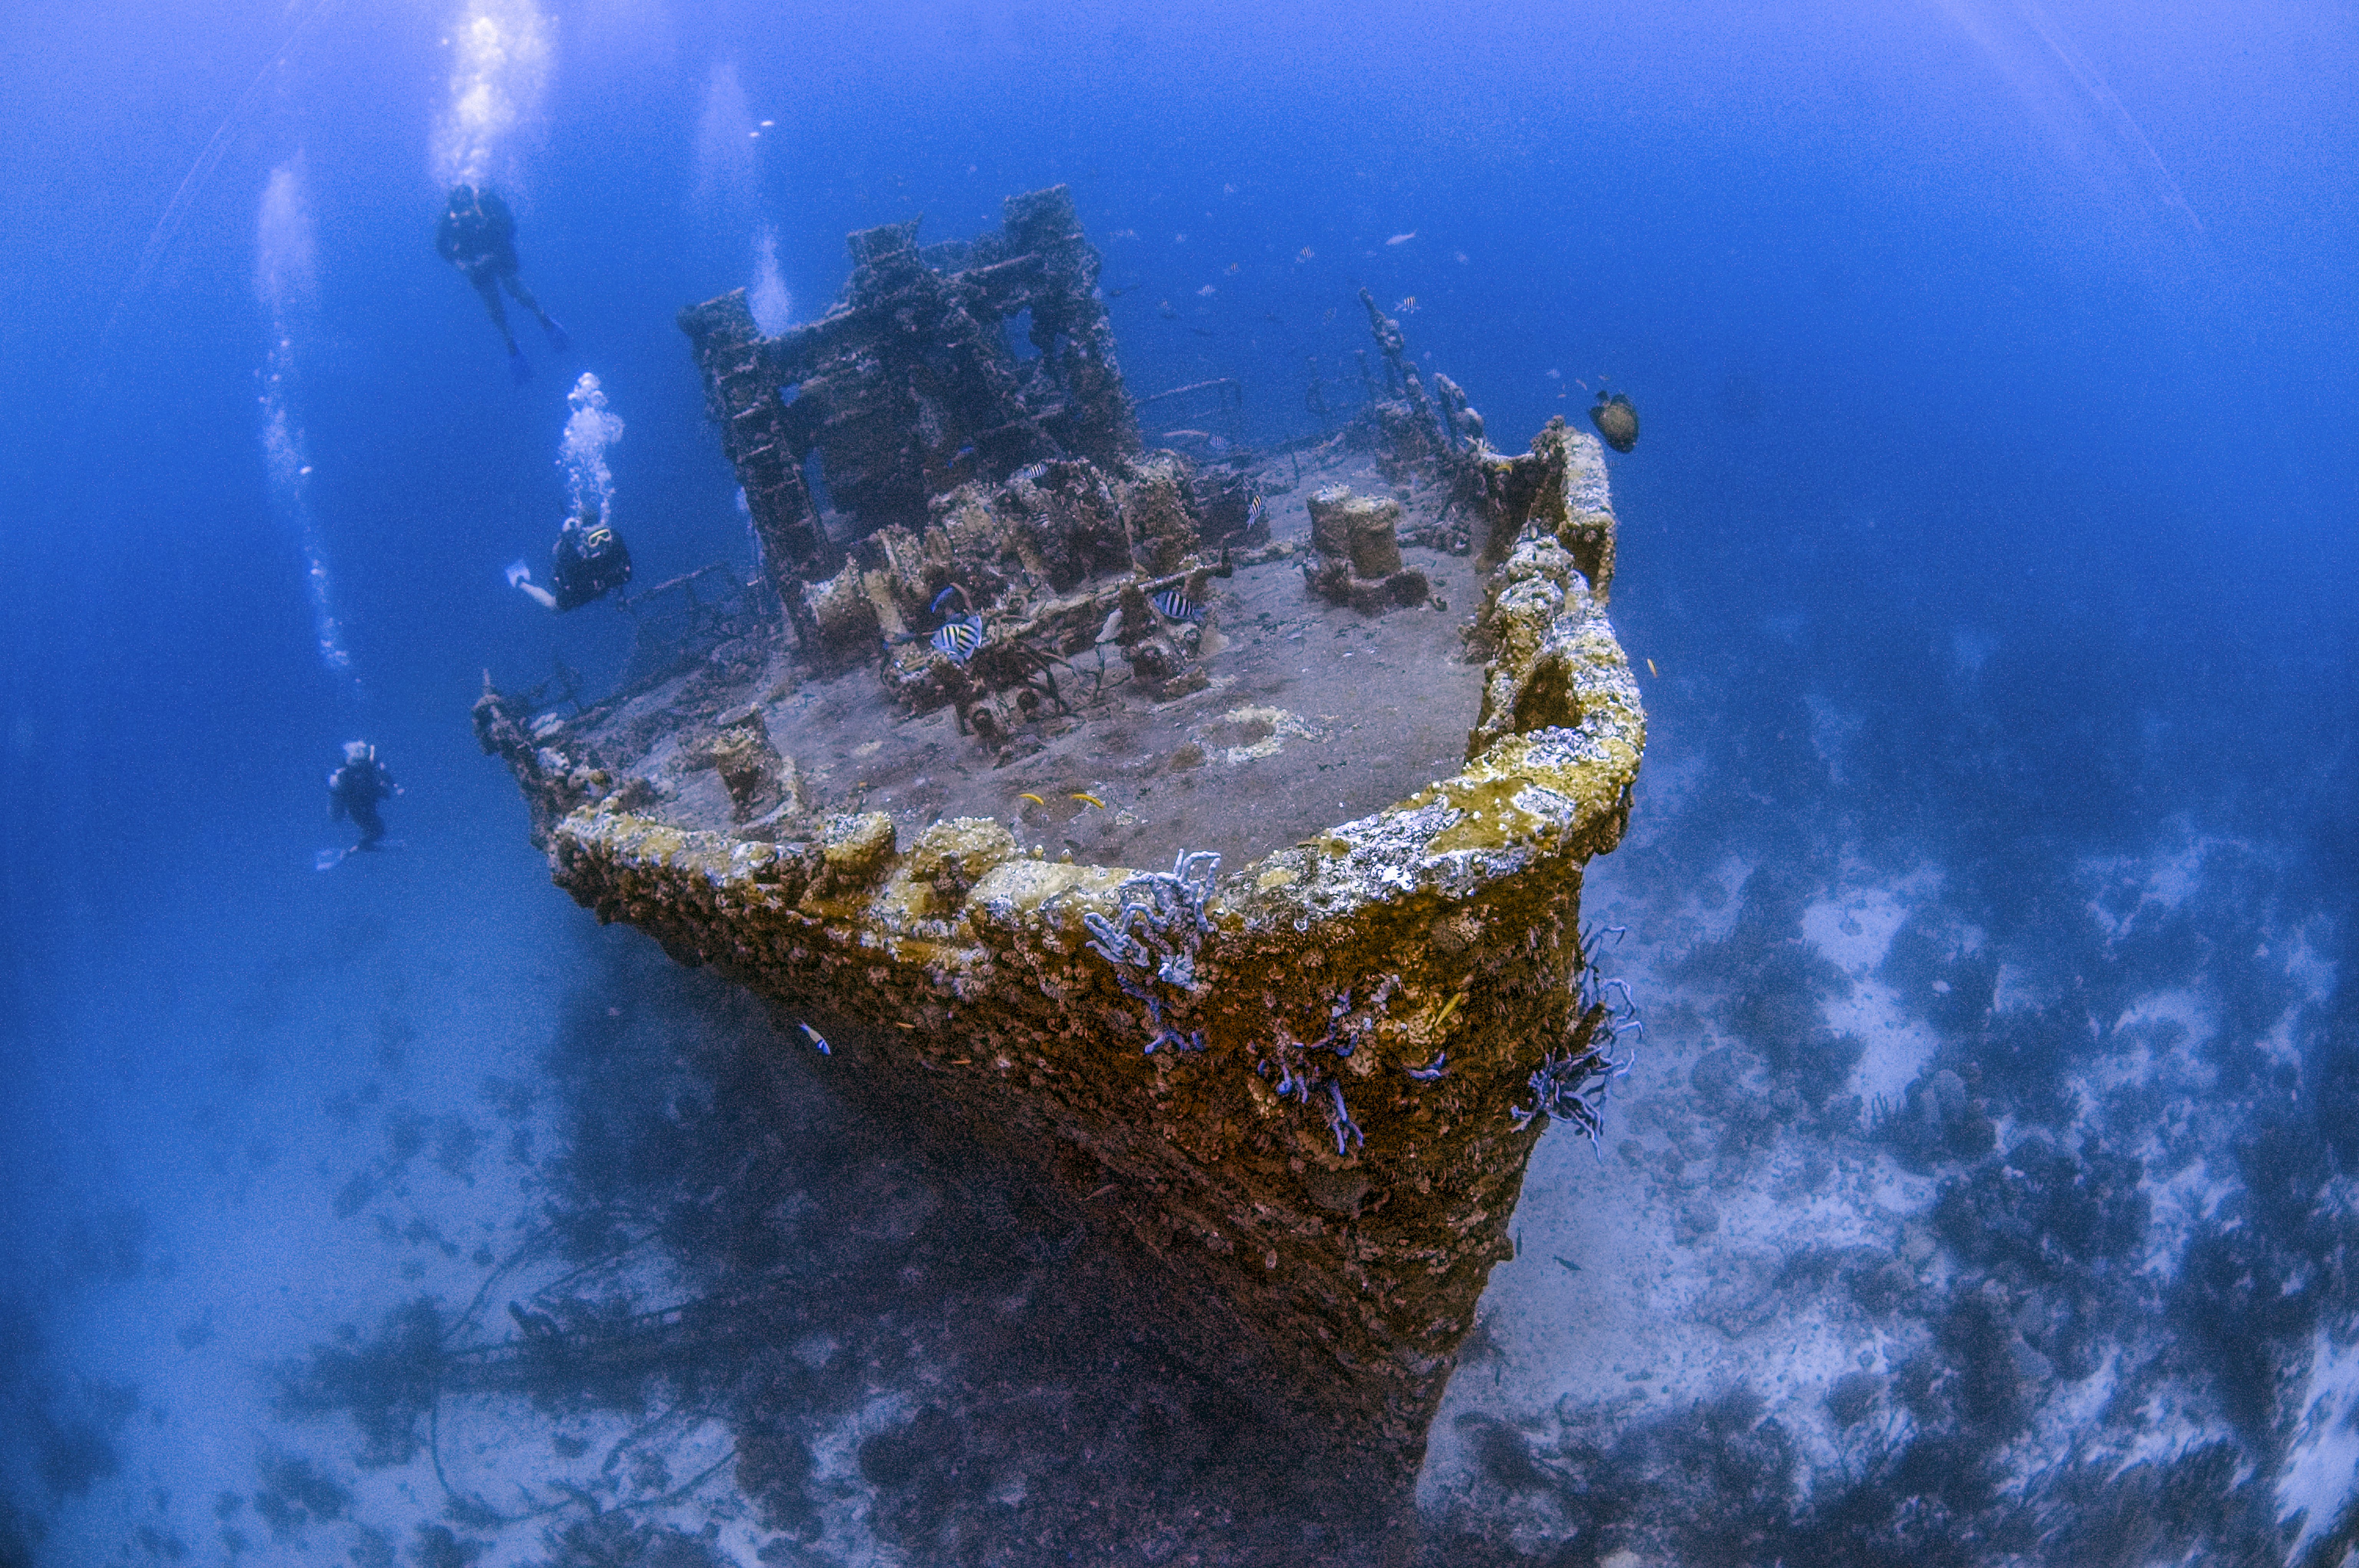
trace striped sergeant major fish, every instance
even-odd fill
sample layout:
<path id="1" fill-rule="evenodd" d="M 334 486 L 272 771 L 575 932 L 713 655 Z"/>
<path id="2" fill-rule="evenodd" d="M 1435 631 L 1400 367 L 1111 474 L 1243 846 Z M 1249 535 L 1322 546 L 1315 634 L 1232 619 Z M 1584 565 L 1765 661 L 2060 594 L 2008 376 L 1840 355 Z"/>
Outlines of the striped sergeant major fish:
<path id="1" fill-rule="evenodd" d="M 969 614 L 947 622 L 932 633 L 929 640 L 932 647 L 957 665 L 965 665 L 984 642 L 984 623 L 980 615 Z"/>
<path id="2" fill-rule="evenodd" d="M 1156 610 L 1168 619 L 1180 622 L 1201 622 L 1207 614 L 1204 607 L 1195 604 L 1180 588 L 1168 588 L 1152 596 L 1151 602 Z"/>
<path id="3" fill-rule="evenodd" d="M 1244 529 L 1248 532 L 1262 521 L 1265 506 L 1264 498 L 1259 494 L 1256 494 L 1252 500 Z"/>

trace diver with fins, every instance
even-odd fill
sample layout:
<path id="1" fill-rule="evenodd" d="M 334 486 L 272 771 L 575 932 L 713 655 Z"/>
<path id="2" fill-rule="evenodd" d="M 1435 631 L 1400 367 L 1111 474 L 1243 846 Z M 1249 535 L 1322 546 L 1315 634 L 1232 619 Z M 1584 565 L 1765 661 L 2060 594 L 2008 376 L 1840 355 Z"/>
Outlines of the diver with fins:
<path id="1" fill-rule="evenodd" d="M 476 290 L 506 345 L 513 377 L 519 384 L 529 379 L 531 370 L 508 324 L 501 293 L 503 288 L 537 318 L 555 352 L 563 352 L 571 346 L 567 333 L 522 284 L 515 244 L 515 219 L 506 202 L 495 192 L 462 183 L 453 187 L 436 229 L 436 249 L 440 257 L 459 270 Z"/>
<path id="2" fill-rule="evenodd" d="M 353 853 L 377 850 L 386 841 L 386 829 L 377 806 L 380 801 L 403 793 L 369 742 L 358 740 L 343 743 L 343 764 L 327 775 L 332 821 L 349 819 L 360 829 L 359 840 L 344 851 L 321 851 L 316 870 L 328 871 Z"/>
<path id="3" fill-rule="evenodd" d="M 551 550 L 549 588 L 534 583 L 528 565 L 521 558 L 506 568 L 506 581 L 551 611 L 560 613 L 578 608 L 627 584 L 633 568 L 628 550 L 594 500 L 584 499 L 578 513 L 566 521 Z"/>

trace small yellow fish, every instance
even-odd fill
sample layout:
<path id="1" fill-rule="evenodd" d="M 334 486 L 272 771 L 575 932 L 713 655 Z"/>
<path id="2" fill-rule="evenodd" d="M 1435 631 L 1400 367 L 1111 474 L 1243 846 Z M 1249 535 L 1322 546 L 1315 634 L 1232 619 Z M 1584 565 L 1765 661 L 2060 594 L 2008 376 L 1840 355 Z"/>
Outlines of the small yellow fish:
<path id="1" fill-rule="evenodd" d="M 1654 661 L 1648 657 L 1646 661 L 1651 677 L 1659 678 L 1659 674 Z"/>
<path id="2" fill-rule="evenodd" d="M 1030 802 L 1035 805 L 1045 806 L 1045 801 L 1038 795 L 1027 792 L 1019 795 L 1019 799 Z"/>
<path id="3" fill-rule="evenodd" d="M 1452 994 L 1437 1012 L 1430 1026 L 1437 1028 L 1447 1022 L 1454 1013 L 1465 996 L 1463 991 Z"/>
<path id="4" fill-rule="evenodd" d="M 1082 792 L 1075 792 L 1071 795 L 1071 798 L 1103 809 L 1107 809 L 1105 803 L 1093 795 Z"/>

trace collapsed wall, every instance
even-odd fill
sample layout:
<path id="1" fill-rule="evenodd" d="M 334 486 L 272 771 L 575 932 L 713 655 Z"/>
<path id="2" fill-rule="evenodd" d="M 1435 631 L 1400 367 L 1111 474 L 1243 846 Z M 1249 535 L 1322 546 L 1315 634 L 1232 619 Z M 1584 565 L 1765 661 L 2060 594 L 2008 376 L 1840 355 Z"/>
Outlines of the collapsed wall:
<path id="1" fill-rule="evenodd" d="M 766 339 L 756 330 L 742 289 L 680 312 L 727 456 L 738 470 L 771 581 L 799 629 L 804 589 L 832 570 L 838 557 L 806 479 L 805 463 L 817 455 L 830 496 L 859 536 L 886 525 L 921 526 L 931 498 L 975 478 L 1000 479 L 1033 462 L 1074 456 L 1113 468 L 1140 448 L 1096 283 L 1101 258 L 1083 237 L 1064 186 L 1006 199 L 1003 228 L 973 240 L 919 245 L 919 219 L 856 232 L 846 241 L 854 266 L 841 298 L 822 318 Z M 1018 322 L 1035 354 L 1018 359 L 1008 332 Z"/>

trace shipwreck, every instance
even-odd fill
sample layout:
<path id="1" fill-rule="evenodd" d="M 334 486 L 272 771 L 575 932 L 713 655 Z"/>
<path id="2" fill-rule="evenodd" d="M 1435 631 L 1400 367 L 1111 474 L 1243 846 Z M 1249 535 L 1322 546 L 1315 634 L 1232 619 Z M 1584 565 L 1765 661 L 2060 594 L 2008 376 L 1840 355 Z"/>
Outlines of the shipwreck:
<path id="1" fill-rule="evenodd" d="M 567 708 L 487 688 L 473 715 L 481 742 L 513 769 L 557 883 L 602 919 L 636 925 L 682 963 L 710 965 L 766 999 L 789 1049 L 825 1050 L 848 1095 L 910 1136 L 991 1149 L 1063 1191 L 1169 1280 L 1121 1306 L 1125 1318 L 1374 1474 L 1407 1482 L 1508 1228 L 1533 1147 L 1552 1118 L 1594 1134 L 1604 1087 L 1627 1061 L 1627 1016 L 1580 921 L 1583 865 L 1623 836 L 1646 735 L 1637 689 L 1605 614 L 1616 533 L 1598 441 L 1556 419 L 1518 453 L 1495 452 L 1462 390 L 1411 362 L 1399 326 L 1362 295 L 1375 343 L 1365 406 L 1334 434 L 1256 455 L 1188 430 L 1159 449 L 1142 438 L 1096 283 L 1099 263 L 1061 187 L 1008 200 L 1002 229 L 970 241 L 920 245 L 914 222 L 856 232 L 843 296 L 822 318 L 766 338 L 734 293 L 680 314 L 723 450 L 741 481 L 762 556 L 757 579 L 707 602 L 609 698 Z"/>

